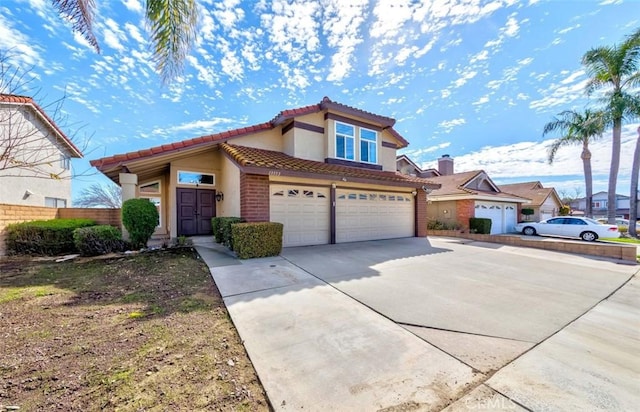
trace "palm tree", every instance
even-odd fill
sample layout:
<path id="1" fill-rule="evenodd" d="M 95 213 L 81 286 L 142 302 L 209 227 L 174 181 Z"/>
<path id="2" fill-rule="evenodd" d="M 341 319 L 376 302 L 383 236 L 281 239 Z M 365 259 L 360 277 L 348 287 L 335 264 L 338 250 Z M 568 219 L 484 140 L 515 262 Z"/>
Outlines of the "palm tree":
<path id="1" fill-rule="evenodd" d="M 587 85 L 587 92 L 591 94 L 598 89 L 607 88 L 602 99 L 605 111 L 613 127 L 612 144 L 612 154 L 609 178 L 608 199 L 608 220 L 610 224 L 615 223 L 616 201 L 616 189 L 620 160 L 622 122 L 629 113 L 633 96 L 628 92 L 640 83 L 639 63 L 640 57 L 640 28 L 619 45 L 597 47 L 586 52 L 582 59 L 582 63 L 585 67 L 590 79 Z"/>
<path id="2" fill-rule="evenodd" d="M 543 137 L 550 133 L 559 131 L 562 135 L 549 146 L 548 157 L 549 164 L 552 164 L 559 149 L 565 146 L 578 144 L 582 144 L 581 160 L 582 158 L 585 180 L 586 204 L 585 216 L 592 217 L 592 182 L 591 153 L 589 149 L 589 144 L 593 139 L 601 136 L 604 131 L 605 123 L 604 113 L 599 111 L 592 111 L 588 109 L 581 113 L 574 111 L 563 111 L 550 122 L 545 125 L 543 131 Z"/>
<path id="3" fill-rule="evenodd" d="M 638 192 L 638 182 L 640 170 L 640 127 L 638 127 L 637 132 L 638 132 L 638 136 L 634 153 L 631 176 L 630 199 L 629 227 L 628 231 L 630 236 L 637 237 L 636 223 L 638 216 L 637 210 L 638 208 L 637 204 Z"/>
<path id="4" fill-rule="evenodd" d="M 164 83 L 173 79 L 182 72 L 185 57 L 191 48 L 195 37 L 198 15 L 197 0 L 146 0 L 146 19 L 149 26 L 154 61 Z M 52 0 L 60 15 L 72 22 L 72 29 L 82 35 L 96 51 L 100 51 L 98 42 L 93 31 L 93 23 L 95 11 L 95 0 Z"/>

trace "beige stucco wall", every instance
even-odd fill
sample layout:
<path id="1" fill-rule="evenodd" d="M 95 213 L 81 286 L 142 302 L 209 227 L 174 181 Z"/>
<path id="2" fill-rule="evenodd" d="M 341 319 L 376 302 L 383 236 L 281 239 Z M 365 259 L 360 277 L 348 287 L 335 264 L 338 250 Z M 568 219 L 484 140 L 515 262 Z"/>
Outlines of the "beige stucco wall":
<path id="1" fill-rule="evenodd" d="M 456 210 L 456 201 L 442 201 L 440 202 L 428 202 L 427 207 L 427 216 L 429 220 L 437 220 L 444 223 L 448 223 L 452 224 L 456 222 L 457 211 Z"/>
<path id="2" fill-rule="evenodd" d="M 240 216 L 240 172 L 237 166 L 229 159 L 225 156 L 221 154 L 221 170 L 220 189 L 224 195 L 224 200 L 218 203 L 216 212 L 218 216 Z"/>
<path id="3" fill-rule="evenodd" d="M 228 142 L 231 144 L 257 148 L 284 152 L 284 139 L 282 139 L 281 130 L 280 128 L 274 129 L 233 139 Z"/>
<path id="4" fill-rule="evenodd" d="M 62 145 L 56 142 L 54 136 L 33 111 L 24 107 L 9 106 L 0 104 L 0 153 L 10 144 L 15 145 L 20 149 L 10 152 L 14 160 L 40 165 L 24 169 L 15 168 L 0 170 L 0 176 L 2 180 L 0 187 L 0 203 L 34 206 L 45 206 L 45 197 L 64 199 L 67 201 L 67 207 L 71 207 L 71 171 L 63 169 L 60 165 L 60 155 L 65 152 Z M 49 177 L 52 173 L 60 176 L 60 180 Z M 27 190 L 34 193 L 23 199 Z"/>
<path id="5" fill-rule="evenodd" d="M 383 147 L 379 144 L 379 151 L 380 155 L 379 158 L 379 162 L 382 166 L 384 171 L 396 171 L 396 151 L 395 149 Z"/>
<path id="6" fill-rule="evenodd" d="M 169 215 L 169 211 L 170 207 L 169 202 L 169 175 L 166 173 L 144 181 L 139 181 L 136 190 L 136 197 L 149 198 L 155 198 L 159 197 L 161 199 L 160 206 L 160 226 L 158 226 L 154 232 L 155 235 L 166 235 L 169 231 L 169 226 L 170 222 Z M 160 192 L 157 196 L 156 194 L 140 193 L 139 187 L 155 182 L 156 181 L 160 181 Z"/>

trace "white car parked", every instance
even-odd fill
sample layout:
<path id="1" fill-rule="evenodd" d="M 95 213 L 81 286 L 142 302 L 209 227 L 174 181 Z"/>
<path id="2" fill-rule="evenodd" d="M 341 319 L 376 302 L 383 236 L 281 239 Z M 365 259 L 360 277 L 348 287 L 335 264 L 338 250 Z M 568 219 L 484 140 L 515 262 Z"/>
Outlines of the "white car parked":
<path id="1" fill-rule="evenodd" d="M 526 235 L 543 235 L 569 237 L 576 237 L 586 241 L 594 241 L 600 238 L 618 238 L 620 235 L 617 225 L 602 224 L 593 219 L 582 217 L 564 216 L 560 216 L 537 222 L 525 222 L 519 223 L 515 226 L 515 230 Z"/>

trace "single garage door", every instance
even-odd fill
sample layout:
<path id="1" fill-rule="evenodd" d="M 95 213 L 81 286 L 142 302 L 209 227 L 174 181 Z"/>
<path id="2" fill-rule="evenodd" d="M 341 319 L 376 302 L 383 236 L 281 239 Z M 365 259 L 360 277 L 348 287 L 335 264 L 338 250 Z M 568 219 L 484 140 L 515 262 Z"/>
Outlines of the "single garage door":
<path id="1" fill-rule="evenodd" d="M 514 230 L 517 218 L 517 208 L 515 204 L 492 202 L 476 202 L 475 207 L 475 217 L 480 218 L 488 218 L 492 220 L 491 234 L 497 234 L 506 233 Z"/>
<path id="2" fill-rule="evenodd" d="M 307 187 L 291 185 L 270 185 L 270 221 L 283 223 L 283 246 L 287 247 L 296 246 L 325 244 L 329 243 L 330 224 L 329 203 L 329 188 Z"/>
<path id="3" fill-rule="evenodd" d="M 413 197 L 410 193 L 404 194 L 400 193 L 338 189 L 336 195 L 336 243 L 359 241 L 408 237 L 414 237 L 414 202 Z"/>

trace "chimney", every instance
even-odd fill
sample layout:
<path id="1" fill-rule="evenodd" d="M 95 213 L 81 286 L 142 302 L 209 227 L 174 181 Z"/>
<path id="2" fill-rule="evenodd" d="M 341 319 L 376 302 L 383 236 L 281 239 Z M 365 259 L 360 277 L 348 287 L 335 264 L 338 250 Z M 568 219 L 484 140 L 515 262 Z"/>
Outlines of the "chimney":
<path id="1" fill-rule="evenodd" d="M 445 176 L 454 174 L 454 161 L 448 154 L 444 154 L 441 158 L 438 159 L 438 171 L 439 171 L 441 175 Z"/>

